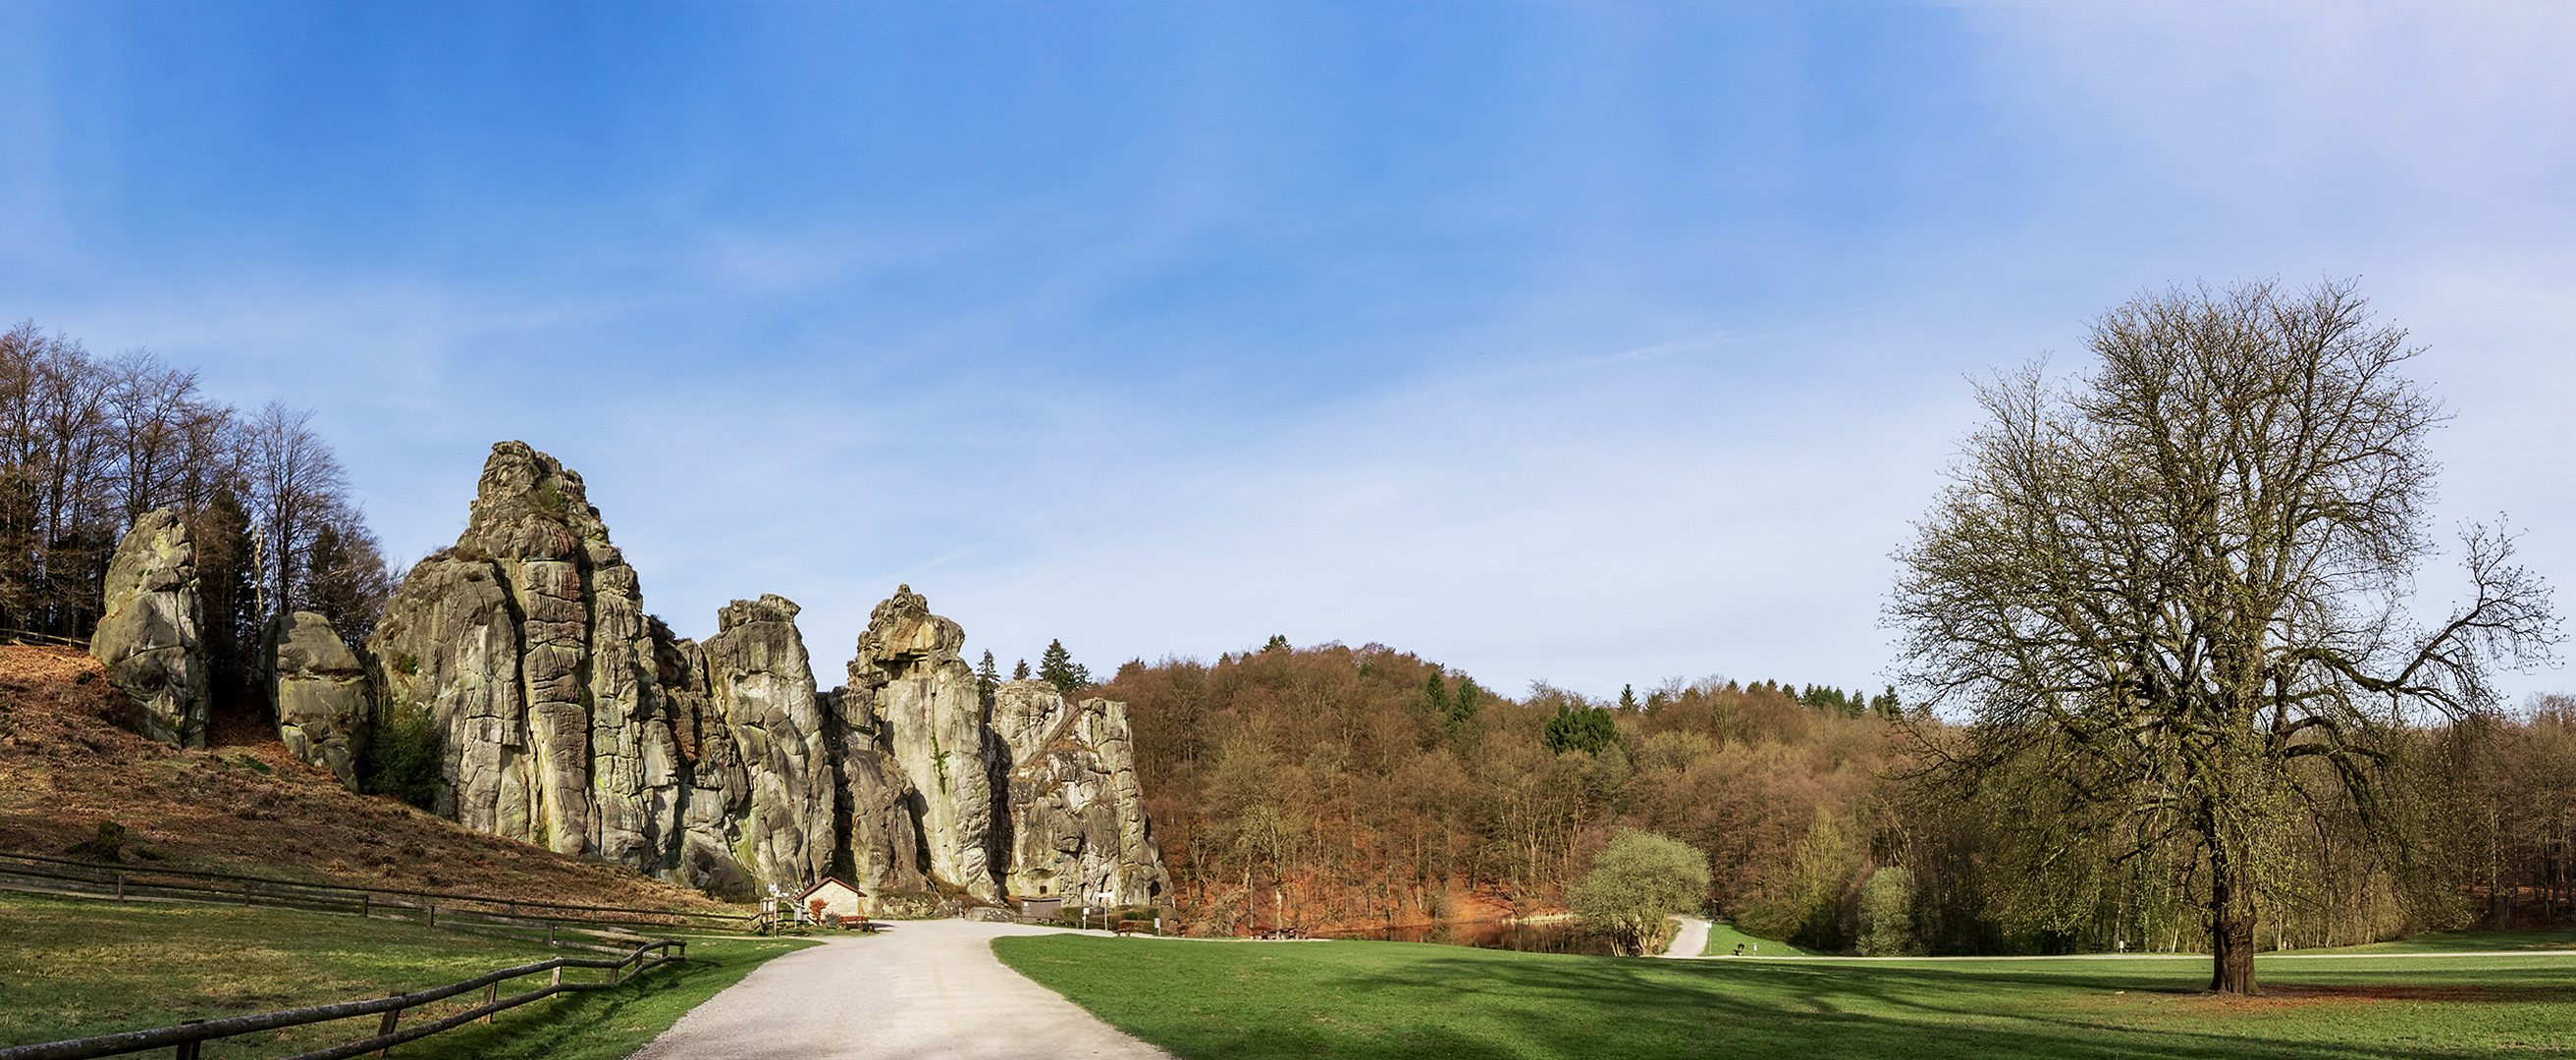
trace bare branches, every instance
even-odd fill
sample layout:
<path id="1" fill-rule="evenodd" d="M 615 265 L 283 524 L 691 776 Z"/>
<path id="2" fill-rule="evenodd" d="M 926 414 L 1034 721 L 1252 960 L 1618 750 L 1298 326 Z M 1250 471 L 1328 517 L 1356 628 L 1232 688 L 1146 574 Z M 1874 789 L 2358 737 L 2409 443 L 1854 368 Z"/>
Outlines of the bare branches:
<path id="1" fill-rule="evenodd" d="M 2297 796 L 2292 759 L 2324 758 L 2356 797 L 2366 794 L 2383 729 L 2415 712 L 2457 715 L 2491 708 L 2486 666 L 2544 660 L 2559 638 L 2546 586 L 2511 562 L 2511 538 L 2473 529 L 2467 553 L 2476 598 L 2427 635 L 2409 633 L 2404 604 L 2416 565 L 2432 551 L 2423 516 L 2437 469 L 2425 446 L 2443 411 L 2399 372 L 2414 352 L 2401 329 L 2373 324 L 2349 282 L 2292 293 L 2264 283 L 2143 295 L 2095 320 L 2089 342 L 2096 364 L 2066 389 L 2053 388 L 2033 364 L 1978 388 L 1990 421 L 1972 437 L 1947 489 L 1898 558 L 1905 569 L 1886 614 L 1901 636 L 1903 674 L 1922 698 L 1972 712 L 1977 739 L 1961 760 L 1981 775 L 2042 753 L 2080 752 L 2093 775 L 2060 780 L 2129 814 L 2177 814 L 2211 866 L 2212 923 L 2249 931 L 2266 819 L 2253 809 Z"/>

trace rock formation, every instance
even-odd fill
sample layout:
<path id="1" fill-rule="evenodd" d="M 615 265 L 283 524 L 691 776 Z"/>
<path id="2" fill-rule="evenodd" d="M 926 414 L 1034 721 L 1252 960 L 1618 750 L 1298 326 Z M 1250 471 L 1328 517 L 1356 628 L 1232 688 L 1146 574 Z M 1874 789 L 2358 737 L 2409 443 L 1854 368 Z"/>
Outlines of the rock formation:
<path id="1" fill-rule="evenodd" d="M 757 601 L 736 601 L 718 612 L 719 632 L 701 646 L 705 679 L 714 715 L 722 721 L 748 784 L 748 797 L 738 829 L 741 859 L 760 879 L 815 882 L 833 869 L 837 784 L 808 657 L 793 619 L 800 608 L 782 597 L 766 594 Z"/>
<path id="2" fill-rule="evenodd" d="M 965 636 L 958 624 L 929 612 L 926 599 L 904 586 L 874 609 L 870 626 L 860 637 L 843 696 L 865 702 L 883 744 L 913 791 L 920 793 L 918 827 L 929 873 L 980 897 L 999 898 L 993 863 L 994 768 L 999 760 L 986 720 L 986 707 L 974 672 L 958 655 Z"/>
<path id="3" fill-rule="evenodd" d="M 328 769 L 346 785 L 356 789 L 358 758 L 364 753 L 370 694 L 366 671 L 358 656 L 344 643 L 324 614 L 301 611 L 271 619 L 264 635 L 263 680 L 273 694 L 280 738 L 290 752 L 303 761 Z"/>
<path id="4" fill-rule="evenodd" d="M 210 705 L 210 675 L 199 637 L 202 613 L 193 549 L 185 522 L 164 508 L 139 517 L 119 545 L 106 576 L 104 612 L 93 633 L 89 652 L 104 664 L 110 681 L 134 700 L 137 708 L 134 730 L 149 738 L 187 748 L 205 747 Z"/>
<path id="5" fill-rule="evenodd" d="M 1169 888 L 1136 793 L 1123 705 L 1096 699 L 1071 707 L 1048 686 L 1014 686 L 1006 737 L 960 652 L 965 634 L 905 586 L 875 609 L 844 688 L 818 694 L 792 602 L 771 594 L 720 609 L 717 632 L 702 644 L 677 637 L 642 610 L 640 589 L 574 472 L 520 442 L 496 444 L 458 544 L 418 563 L 392 599 L 368 647 L 380 679 L 376 718 L 426 717 L 442 742 L 442 789 L 434 809 L 469 827 L 602 858 L 732 897 L 798 890 L 830 873 L 886 900 L 934 905 L 956 894 L 991 903 L 1024 879 L 1114 892 L 1129 904 L 1167 904 Z"/>
<path id="6" fill-rule="evenodd" d="M 1070 704 L 1055 686 L 1043 681 L 1024 680 L 1005 683 L 995 694 L 991 722 L 1009 757 L 1007 788 L 1010 888 L 1017 895 L 1069 895 L 1088 900 L 1108 893 L 1110 906 L 1168 905 L 1170 886 L 1145 814 L 1135 771 L 1125 704 L 1097 697 Z"/>
<path id="7" fill-rule="evenodd" d="M 459 542 L 417 564 L 387 608 L 372 645 L 384 668 L 383 712 L 427 714 L 446 743 L 445 791 L 436 809 L 471 828 L 639 866 L 656 861 L 644 762 L 647 729 L 661 723 L 641 681 L 655 659 L 636 580 L 585 497 L 581 476 L 522 443 L 496 444 Z"/>

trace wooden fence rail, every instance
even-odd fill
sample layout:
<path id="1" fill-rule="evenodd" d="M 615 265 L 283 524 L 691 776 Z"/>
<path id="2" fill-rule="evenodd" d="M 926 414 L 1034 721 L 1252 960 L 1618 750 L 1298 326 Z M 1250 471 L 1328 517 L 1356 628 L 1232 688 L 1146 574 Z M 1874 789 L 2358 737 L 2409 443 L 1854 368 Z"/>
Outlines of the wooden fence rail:
<path id="1" fill-rule="evenodd" d="M 685 940 L 666 939 L 644 942 L 621 959 L 563 958 L 502 969 L 463 982 L 385 998 L 264 1013 L 57 1042 L 0 1048 L 0 1060 L 81 1060 L 173 1047 L 178 1060 L 195 1060 L 202 1042 L 248 1033 L 381 1014 L 382 1019 L 376 1035 L 332 1047 L 300 1054 L 286 1060 L 342 1060 L 440 1032 L 559 993 L 611 989 L 650 968 L 685 957 Z M 402 1011 L 479 989 L 486 990 L 486 1003 L 463 1012 L 408 1028 L 396 1027 Z M 505 998 L 496 996 L 499 982 L 551 970 L 553 980 L 545 987 Z M 564 968 L 611 968 L 607 982 L 583 983 L 562 981 Z"/>

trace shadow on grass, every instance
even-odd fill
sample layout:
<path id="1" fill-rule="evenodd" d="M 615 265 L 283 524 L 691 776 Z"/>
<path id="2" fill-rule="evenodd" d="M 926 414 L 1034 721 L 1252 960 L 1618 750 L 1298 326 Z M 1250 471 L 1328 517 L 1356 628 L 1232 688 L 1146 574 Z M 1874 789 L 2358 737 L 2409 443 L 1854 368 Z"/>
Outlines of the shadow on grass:
<path id="1" fill-rule="evenodd" d="M 2221 999 L 2199 993 L 2192 974 L 2112 971 L 2082 974 L 1810 965 L 1787 962 L 1680 962 L 1466 952 L 1433 953 L 1400 944 L 1337 943 L 1326 948 L 1200 947 L 1197 954 L 1065 949 L 1059 959 L 1012 963 L 1124 1029 L 1188 1057 L 1704 1057 L 1708 1056 L 1939 1057 L 2380 1058 L 2495 1052 L 2493 1039 L 2433 1040 L 2405 1009 L 2345 1006 L 2334 1020 L 2311 1019 L 2316 1000 Z M 2493 1023 L 2495 1008 L 2477 1003 L 2544 1000 L 2520 991 L 2444 999 L 2447 1027 Z"/>

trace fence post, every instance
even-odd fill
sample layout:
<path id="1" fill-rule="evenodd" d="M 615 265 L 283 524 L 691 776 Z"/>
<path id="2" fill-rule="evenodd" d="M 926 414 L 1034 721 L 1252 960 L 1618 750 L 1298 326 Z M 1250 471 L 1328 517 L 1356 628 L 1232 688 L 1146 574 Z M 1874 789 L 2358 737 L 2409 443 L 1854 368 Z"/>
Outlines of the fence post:
<path id="1" fill-rule="evenodd" d="M 434 901 L 427 902 L 427 926 L 434 928 L 437 924 L 436 917 L 436 907 Z"/>
<path id="2" fill-rule="evenodd" d="M 244 891 L 244 906 L 248 907 L 253 904 L 252 897 L 252 891 L 253 885 L 251 881 L 245 880 L 243 885 Z"/>
<path id="3" fill-rule="evenodd" d="M 371 918 L 371 892 L 361 891 L 361 918 Z"/>
<path id="4" fill-rule="evenodd" d="M 175 1051 L 175 1060 L 198 1060 L 202 1043 L 201 1039 L 179 1043 Z M 203 1023 L 202 1019 L 183 1021 L 182 1026 Z"/>
<path id="5" fill-rule="evenodd" d="M 497 1000 L 497 983 L 487 984 L 485 995 L 485 1002 L 488 1006 Z M 484 1022 L 488 1025 L 493 1024 L 496 1013 L 487 1013 L 484 1018 Z"/>
<path id="6" fill-rule="evenodd" d="M 551 985 L 560 985 L 562 981 L 562 967 L 559 965 L 552 969 Z"/>
<path id="7" fill-rule="evenodd" d="M 382 1019 L 378 1033 L 379 1036 L 392 1034 L 403 1010 L 395 1009 L 385 1013 Z M 389 1045 L 379 1050 L 377 1055 L 381 1057 L 389 1055 Z M 388 994 L 389 997 L 400 996 L 399 994 Z"/>
<path id="8" fill-rule="evenodd" d="M 125 900 L 126 876 L 122 871 L 116 873 L 115 884 L 115 894 L 116 900 L 121 902 Z"/>

